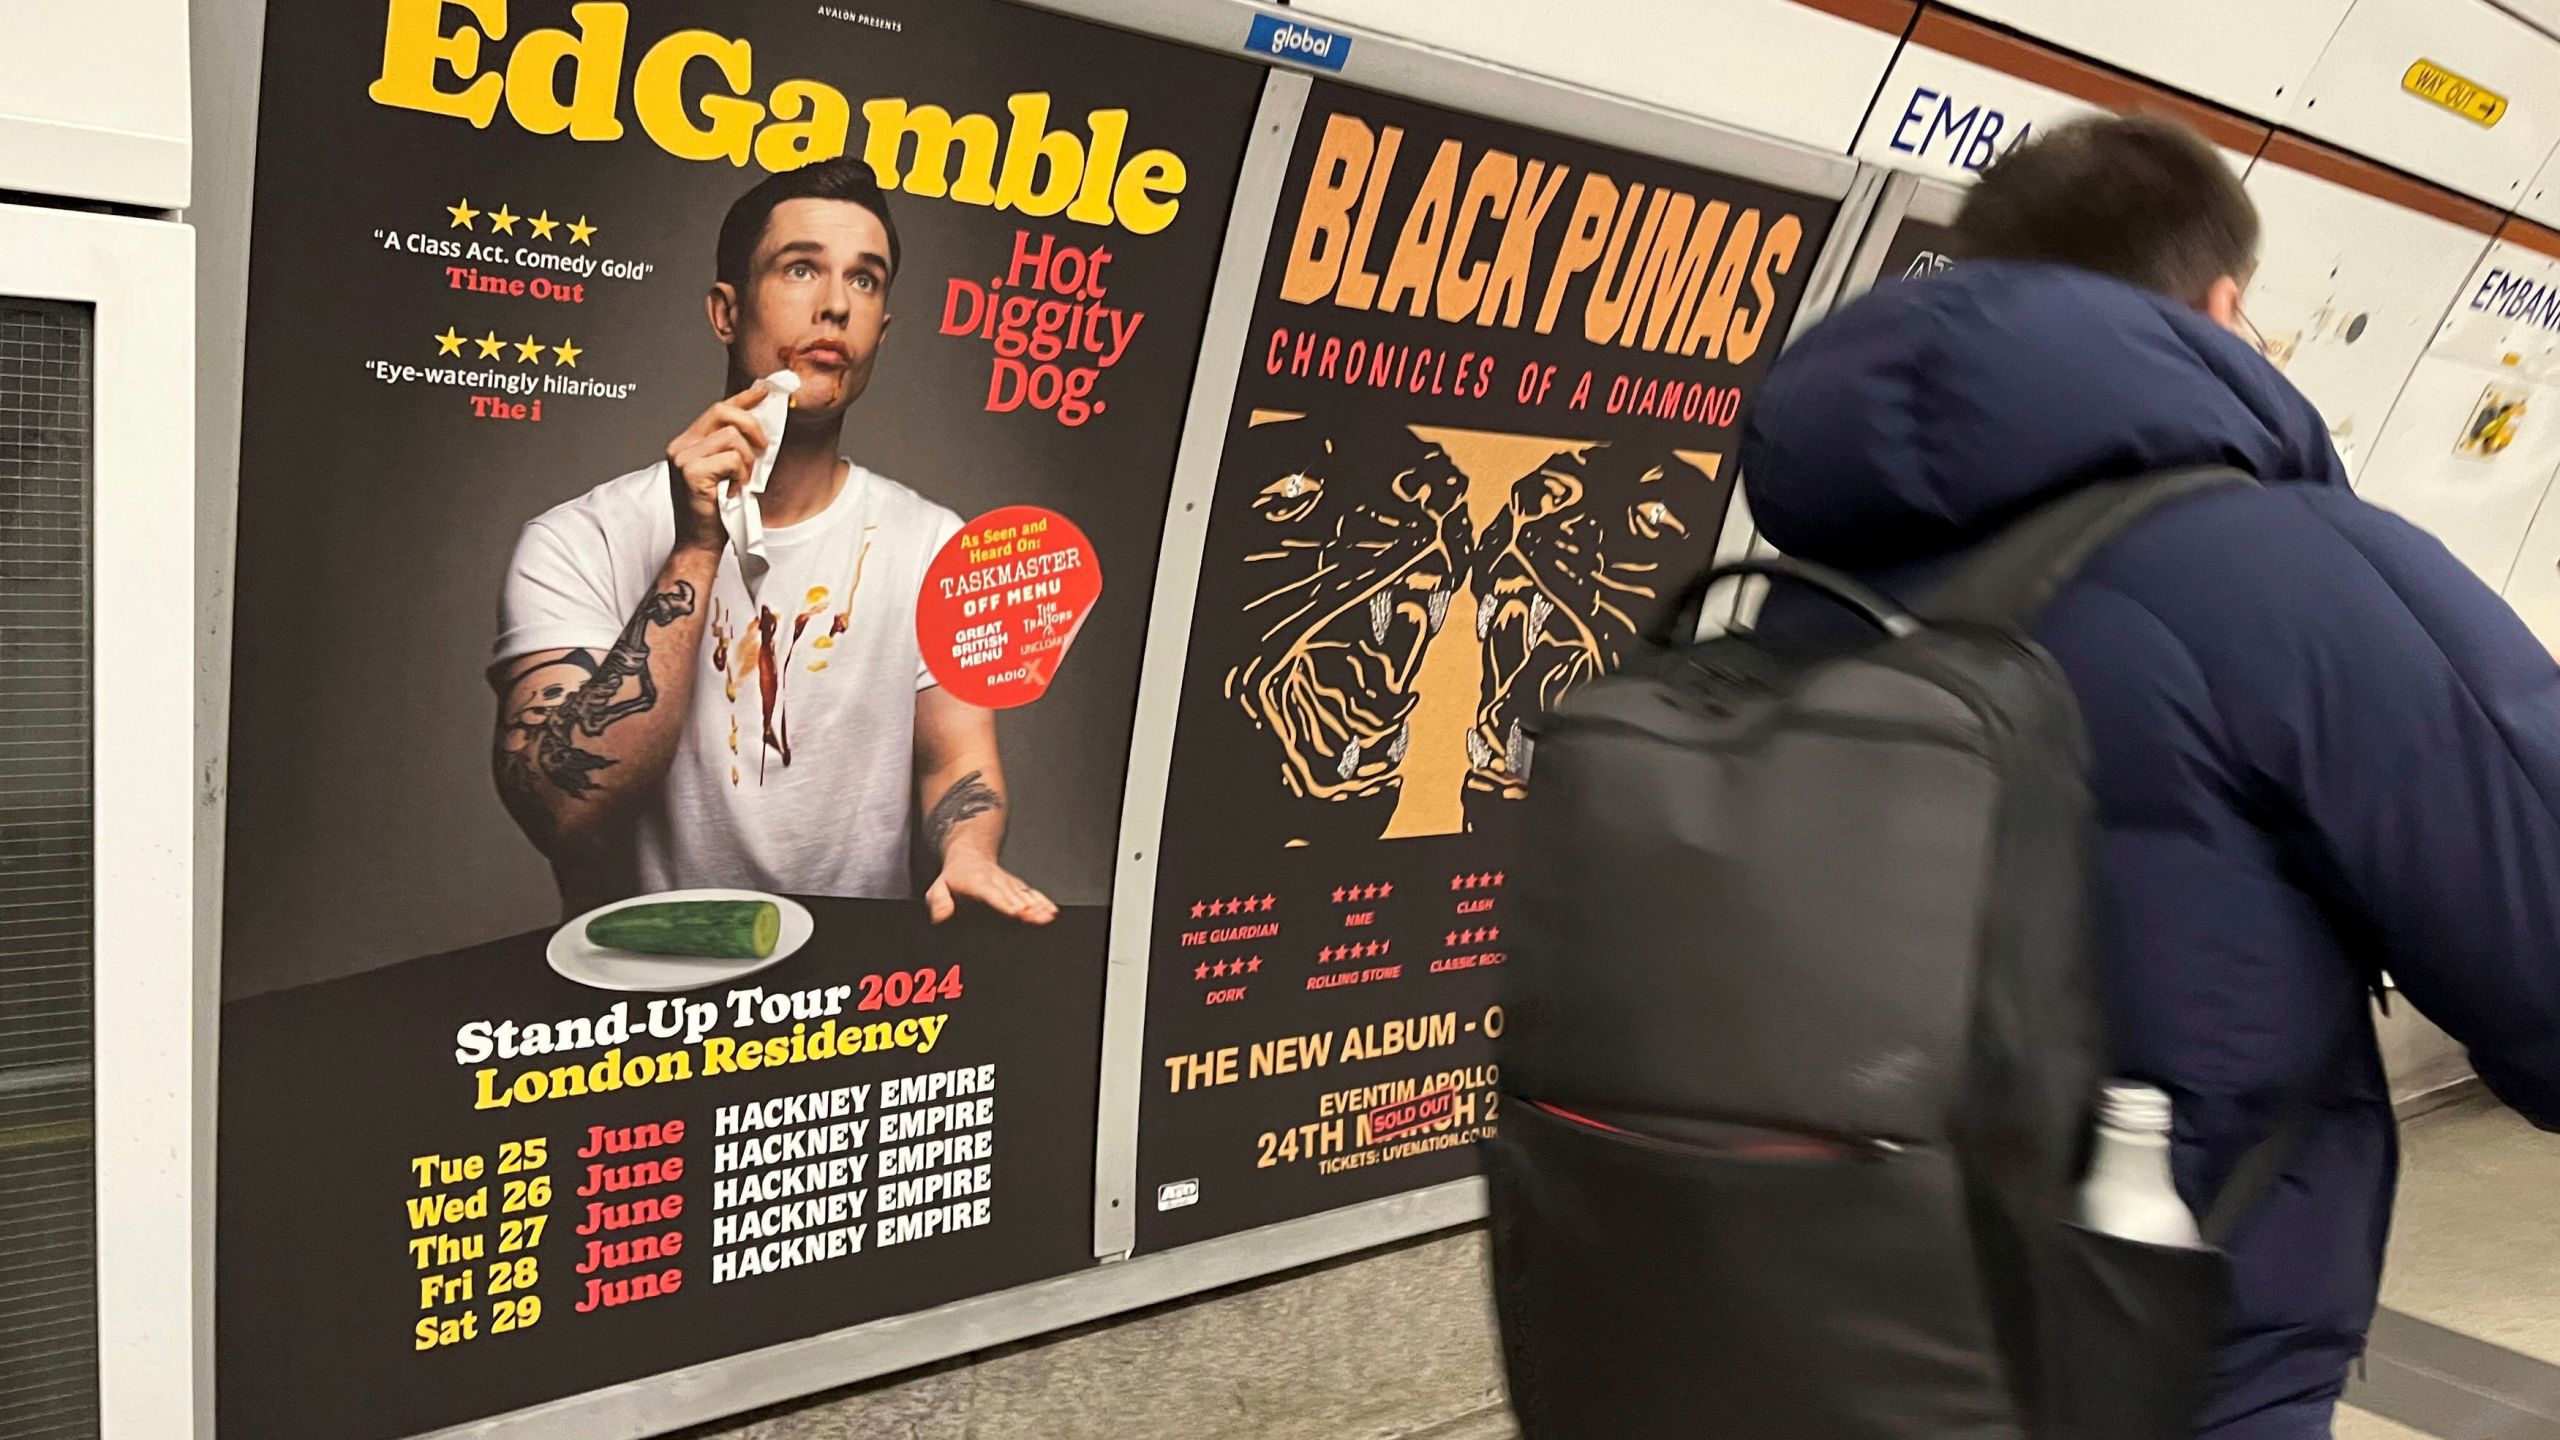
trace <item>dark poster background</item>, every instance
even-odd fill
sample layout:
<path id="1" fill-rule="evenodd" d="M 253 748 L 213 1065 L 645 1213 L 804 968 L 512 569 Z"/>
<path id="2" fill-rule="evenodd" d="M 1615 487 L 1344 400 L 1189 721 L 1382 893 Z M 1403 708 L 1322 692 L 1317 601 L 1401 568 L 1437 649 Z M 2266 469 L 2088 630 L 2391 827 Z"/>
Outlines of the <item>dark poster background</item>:
<path id="1" fill-rule="evenodd" d="M 1008 96 L 1046 93 L 1049 129 L 1083 135 L 1090 110 L 1128 111 L 1124 161 L 1147 147 L 1172 149 L 1189 171 L 1174 222 L 1153 236 L 897 191 L 888 196 L 905 250 L 874 378 L 848 416 L 844 441 L 853 458 L 970 520 L 1001 505 L 1040 505 L 1065 515 L 1090 538 L 1106 587 L 1044 699 L 997 716 L 1012 804 L 1007 861 L 1062 904 L 1106 904 L 1131 718 L 1166 496 L 1210 284 L 1262 68 L 989 0 L 868 0 L 859 11 L 899 30 L 827 17 L 815 3 L 660 0 L 629 8 L 615 141 L 528 133 L 502 102 L 491 125 L 372 103 L 366 92 L 382 68 L 388 0 L 276 0 L 269 8 L 252 251 L 239 521 L 224 992 L 236 997 L 456 948 L 559 918 L 550 871 L 505 815 L 491 782 L 489 659 L 499 589 L 518 530 L 534 515 L 652 460 L 723 391 L 725 358 L 703 314 L 721 218 L 764 170 L 674 157 L 650 139 L 636 110 L 637 73 L 655 41 L 693 27 L 752 43 L 748 99 L 769 106 L 776 86 L 803 77 L 838 88 L 852 107 L 849 151 L 862 153 L 866 100 L 892 96 L 1009 126 Z M 1110 254 L 1104 303 L 1145 317 L 1126 354 L 1095 387 L 1107 407 L 1077 428 L 1030 407 L 989 413 L 990 341 L 941 333 L 947 281 L 1003 275 L 1023 230 Z M 475 418 L 468 388 L 383 381 L 373 362 L 507 371 L 631 386 L 627 399 L 546 396 L 539 423 Z M 413 238 L 648 267 L 640 279 L 476 263 L 497 277 L 585 285 L 581 303 L 450 289 L 445 257 L 411 252 Z M 528 32 L 576 28 L 565 0 L 508 0 L 506 40 L 482 43 L 481 77 L 502 69 Z M 720 72 L 695 59 L 682 87 L 695 124 Z M 468 6 L 436 11 L 446 33 L 474 26 Z M 530 236 L 535 215 L 560 222 L 547 241 Z M 500 208 L 518 217 L 510 235 L 491 231 Z M 482 360 L 479 337 L 504 341 L 499 359 Z M 573 219 L 595 226 L 586 244 L 568 238 Z"/>
<path id="2" fill-rule="evenodd" d="M 1729 497 L 1737 404 L 1776 353 L 1831 221 L 1829 204 L 1717 175 L 1338 87 L 1318 85 L 1299 132 L 1220 467 L 1173 760 L 1155 920 L 1140 1153 L 1140 1245 L 1157 1249 L 1468 1174 L 1472 1141 L 1500 1122 L 1486 1046 L 1503 940 L 1505 869 L 1525 841 L 1512 820 L 1535 758 L 1522 726 L 1545 706 L 1618 662 L 1644 625 L 1714 550 Z M 1794 248 L 1765 300 L 1739 290 L 1758 334 L 1715 358 L 1592 342 L 1583 321 L 1598 265 L 1567 286 L 1552 332 L 1283 298 L 1310 177 L 1343 183 L 1322 152 L 1337 117 L 1351 117 L 1383 155 L 1390 126 L 1402 131 L 1390 178 L 1362 200 L 1369 272 L 1386 272 L 1445 140 L 1457 139 L 1460 192 L 1487 147 L 1567 172 L 1535 241 L 1523 321 L 1535 321 L 1587 176 L 1673 192 L 1729 207 L 1728 241 L 1739 247 L 1747 213 L 1772 252 L 1790 216 Z M 1629 412 L 1647 380 L 1701 383 L 1715 398 L 1668 420 Z M 1334 341 L 1359 383 L 1321 377 L 1323 346 Z M 1468 254 L 1494 255 L 1499 220 L 1485 219 Z M 1390 353 L 1385 383 L 1348 355 Z M 1302 336 L 1316 358 L 1297 374 Z"/>
<path id="3" fill-rule="evenodd" d="M 751 979 L 679 998 L 728 1008 L 731 988 L 781 994 L 846 983 L 875 967 L 826 935 L 853 935 L 935 976 L 938 995 L 960 971 L 960 995 L 862 1013 L 859 990 L 838 1023 L 945 1017 L 935 1045 L 708 1077 L 696 1056 L 695 1079 L 477 1110 L 478 1069 L 497 1068 L 499 1094 L 518 1073 L 564 1064 L 588 1071 L 603 1050 L 465 1066 L 454 1059 L 457 1026 L 494 1015 L 547 1022 L 661 998 L 585 990 L 543 966 L 544 930 L 226 1007 L 221 1115 L 218 1398 L 221 1433 L 267 1440 L 389 1440 L 1066 1272 L 1090 1263 L 1090 1193 L 1105 910 L 1077 907 L 1040 932 L 975 915 L 938 929 L 899 902 L 811 899 L 821 942 Z M 840 1156 L 862 1159 L 861 1211 L 771 1237 L 789 1241 L 853 1223 L 867 1226 L 859 1252 L 714 1284 L 720 1219 L 765 1212 L 763 1202 L 719 1207 L 716 1185 L 745 1173 L 767 1177 Z M 716 1120 L 722 1106 L 868 1084 L 865 1143 L 748 1172 L 718 1170 L 718 1146 L 837 1123 L 824 1117 L 723 1137 Z M 964 1161 L 893 1176 L 882 1121 L 951 1101 L 882 1110 L 882 1082 L 993 1064 L 991 1126 L 966 1118 L 928 1138 L 985 1135 Z M 991 1186 L 901 1206 L 904 1215 L 986 1199 L 987 1222 L 882 1247 L 878 1230 L 901 1182 L 971 1185 L 981 1163 Z M 582 1159 L 591 1131 L 681 1120 L 682 1142 Z M 672 1182 L 582 1195 L 592 1164 L 643 1164 L 673 1158 L 686 1167 Z M 621 1282 L 681 1271 L 675 1292 L 582 1311 L 590 1281 Z M 590 1205 L 678 1198 L 678 1211 L 582 1235 Z M 681 1236 L 674 1252 L 590 1272 L 590 1243 L 663 1242 Z M 411 1205 L 477 1196 L 477 1214 L 420 1222 Z M 424 1158 L 480 1166 L 468 1180 L 412 1169 Z M 737 1040 L 787 1036 L 796 1022 L 721 1029 Z M 646 1039 L 618 1047 L 625 1058 L 687 1047 Z M 417 1326 L 468 1324 L 422 1350 Z M 538 1167 L 519 1146 L 538 1137 L 547 1152 Z M 775 1199 L 783 1207 L 824 1198 L 815 1191 Z"/>
<path id="4" fill-rule="evenodd" d="M 224 948 L 218 1372 L 223 1433 L 267 1440 L 371 1440 L 412 1434 L 1090 1264 L 1091 1152 L 1111 853 L 1171 464 L 1261 67 L 985 0 L 602 4 L 533 0 L 487 5 L 277 0 L 268 7 L 246 364 Z M 969 519 L 1003 506 L 1043 506 L 1081 530 L 1109 581 L 1045 696 L 997 717 L 1012 800 L 1006 863 L 1065 907 L 1055 927 L 1023 930 L 974 911 L 937 930 L 918 901 L 804 897 L 817 922 L 808 947 L 737 988 L 874 999 L 839 1022 L 942 1017 L 937 1043 L 710 1076 L 701 1041 L 627 1040 L 620 1059 L 689 1049 L 694 1078 L 503 1108 L 481 1105 L 476 1080 L 600 1064 L 604 1049 L 461 1061 L 458 1027 L 591 1018 L 623 997 L 566 982 L 544 960 L 559 908 L 548 867 L 504 815 L 489 775 L 494 701 L 485 679 L 498 592 L 518 530 L 531 516 L 651 460 L 723 390 L 725 358 L 703 315 L 720 219 L 763 169 L 678 158 L 650 136 L 637 98 L 652 47 L 687 29 L 748 42 L 743 77 L 696 57 L 680 73 L 684 123 L 710 124 L 713 102 L 809 117 L 776 88 L 801 79 L 842 92 L 860 155 L 867 99 L 893 96 L 1010 130 L 1009 98 L 1046 95 L 1046 130 L 1092 145 L 1091 111 L 1126 110 L 1124 161 L 1162 147 L 1184 162 L 1178 216 L 1155 234 L 893 191 L 904 256 L 876 374 L 845 428 L 852 456 Z M 719 1107 L 987 1065 L 998 1079 L 984 1158 L 937 1161 L 943 1204 L 988 1204 L 980 1222 L 717 1285 L 718 1222 L 764 1206 L 716 1204 Z M 1102 304 L 1144 321 L 1077 426 L 1034 406 L 990 410 L 991 340 L 941 333 L 949 282 L 1005 275 L 1020 233 L 1111 257 Z M 531 133 L 504 102 L 489 125 L 374 102 L 390 25 L 425 12 L 445 40 L 435 84 L 461 91 L 454 37 L 478 30 L 477 78 L 501 75 L 534 37 L 617 16 L 629 26 L 618 71 L 591 56 L 587 82 L 614 87 L 618 140 Z M 686 1139 L 613 1159 L 687 1165 L 601 1197 L 660 1206 L 600 1236 L 577 1236 L 588 1128 L 681 1122 Z M 494 416 L 436 370 L 522 376 L 541 419 Z M 889 1206 L 876 1135 L 865 1178 L 786 1198 Z M 720 1034 L 756 1042 L 824 1021 L 755 1019 Z M 580 1273 L 587 1238 L 634 1243 L 598 1274 Z M 590 1279 L 621 1285 L 627 1304 L 580 1313 Z M 455 264 L 526 288 L 494 294 L 454 285 Z M 670 998 L 726 1011 L 730 986 Z M 540 1138 L 548 1166 L 504 1172 Z M 802 1211 L 780 1239 L 829 1229 Z"/>
<path id="5" fill-rule="evenodd" d="M 1906 216 L 1898 222 L 1876 277 L 1878 283 L 1902 279 L 1924 278 L 1953 265 L 1953 228 Z"/>

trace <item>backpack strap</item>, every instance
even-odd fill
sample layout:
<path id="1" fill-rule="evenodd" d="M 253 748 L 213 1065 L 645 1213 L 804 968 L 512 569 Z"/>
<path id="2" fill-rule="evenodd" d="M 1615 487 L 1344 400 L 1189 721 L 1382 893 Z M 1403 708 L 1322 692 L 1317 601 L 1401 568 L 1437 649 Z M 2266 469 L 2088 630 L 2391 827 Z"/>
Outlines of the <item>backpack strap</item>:
<path id="1" fill-rule="evenodd" d="M 2257 483 L 2252 476 L 2228 466 L 2188 468 L 2087 486 L 2032 511 L 1963 558 L 1950 576 L 1914 610 L 1928 621 L 1985 624 L 2017 628 L 2025 627 L 2102 547 L 2162 506 L 2209 491 Z M 2319 1112 L 2321 1096 L 2350 1057 L 2361 1027 L 2350 1022 L 2324 1053 L 2316 1068 L 2285 1090 L 2274 1129 L 2242 1155 L 2198 1224 L 2206 1243 L 2221 1248 L 2293 1163 Z"/>
<path id="2" fill-rule="evenodd" d="M 2206 491 L 2258 483 L 2246 473 L 2227 467 L 2195 467 L 2087 486 L 2030 512 L 1991 539 L 1976 547 L 1916 610 L 1927 620 L 2022 627 L 2032 620 L 2099 549 L 2159 507 Z"/>
<path id="3" fill-rule="evenodd" d="M 1756 577 L 1798 584 L 1849 610 L 1886 635 L 1899 638 L 1916 632 L 1921 623 L 1893 600 L 1843 572 L 1779 555 L 1715 565 L 1694 577 L 1644 635 L 1649 645 L 1666 648 L 1691 642 L 1699 629 L 1706 597 L 1715 586 L 1729 580 Z"/>

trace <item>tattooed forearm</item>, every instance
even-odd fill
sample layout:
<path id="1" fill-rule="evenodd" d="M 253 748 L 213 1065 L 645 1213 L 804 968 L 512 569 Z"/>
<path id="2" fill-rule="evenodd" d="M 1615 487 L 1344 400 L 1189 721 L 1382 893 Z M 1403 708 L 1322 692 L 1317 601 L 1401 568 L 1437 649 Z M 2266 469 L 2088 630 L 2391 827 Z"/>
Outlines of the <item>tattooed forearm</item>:
<path id="1" fill-rule="evenodd" d="M 544 786 L 572 798 L 588 799 L 600 787 L 595 773 L 616 763 L 615 759 L 586 748 L 582 742 L 595 740 L 620 721 L 652 709 L 660 698 L 649 666 L 651 632 L 695 611 L 696 591 L 691 581 L 678 580 L 644 600 L 612 648 L 600 660 L 589 651 L 574 651 L 558 659 L 547 659 L 507 680 L 510 693 L 536 670 L 565 665 L 586 673 L 582 683 L 552 687 L 537 696 L 533 705 L 509 718 L 500 737 L 500 781 L 511 790 L 531 797 Z"/>
<path id="2" fill-rule="evenodd" d="M 952 784 L 934 805 L 926 818 L 924 827 L 927 840 L 933 853 L 941 853 L 955 828 L 967 821 L 1003 807 L 1003 798 L 984 778 L 984 771 L 970 771 Z"/>

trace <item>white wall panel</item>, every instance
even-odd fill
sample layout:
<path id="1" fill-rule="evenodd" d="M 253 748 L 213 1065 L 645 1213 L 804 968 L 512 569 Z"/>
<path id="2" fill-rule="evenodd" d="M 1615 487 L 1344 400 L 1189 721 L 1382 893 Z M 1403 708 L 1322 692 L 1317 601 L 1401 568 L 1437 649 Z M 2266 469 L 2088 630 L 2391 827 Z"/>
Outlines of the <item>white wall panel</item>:
<path id="1" fill-rule="evenodd" d="M 2103 111 L 2101 106 L 1967 60 L 1915 45 L 1906 48 L 1886 79 L 1853 151 L 1860 160 L 1964 183 L 2036 128 Z"/>
<path id="2" fill-rule="evenodd" d="M 2560 259 L 2502 238 L 2491 245 L 2464 282 L 2453 307 L 2400 397 L 2359 480 L 2360 493 L 2434 532 L 2493 587 L 2504 587 L 2560 460 Z M 2505 418 L 2483 441 L 2482 423 L 2503 410 Z"/>
<path id="3" fill-rule="evenodd" d="M 2544 225 L 2560 227 L 2560 150 L 2555 150 L 2530 183 L 2527 195 L 2516 207 L 2517 211 L 2529 219 Z"/>
<path id="4" fill-rule="evenodd" d="M 2421 190 L 2411 182 L 2280 136 L 2252 169 L 2246 183 L 2265 225 L 2261 265 L 2245 303 L 2246 313 L 2269 343 L 2272 360 L 2319 406 L 2352 476 L 2360 471 L 2404 383 L 2433 340 L 2443 317 L 2490 241 L 2498 212 L 2440 194 L 2433 214 L 2375 190 Z"/>
<path id="5" fill-rule="evenodd" d="M 1924 12 L 1875 99 L 1852 153 L 1870 163 L 1963 182 L 2040 128 L 2101 111 L 2137 109 L 2168 111 L 2197 124 L 2222 147 L 2236 170 L 2243 170 L 2266 139 L 2266 128 L 1941 12 Z"/>
<path id="6" fill-rule="evenodd" d="M 2560 42 L 2481 0 L 2357 0 L 2302 90 L 2288 125 L 2501 206 L 2516 205 L 2560 136 Z M 2409 92 L 2403 82 L 2422 61 L 2506 100 L 2494 123 L 2483 123 Z"/>
<path id="7" fill-rule="evenodd" d="M 100 200 L 164 209 L 180 208 L 188 201 L 190 106 L 187 0 L 134 0 L 112 5 L 9 0 L 0 7 L 0 134 L 0 189 Z"/>
<path id="8" fill-rule="evenodd" d="M 2073 50 L 2247 113 L 2271 120 L 2283 117 L 2354 0 L 2057 0 L 1962 0 L 1962 8 Z M 2560 0 L 2542 0 L 2559 10 Z"/>
<path id="9" fill-rule="evenodd" d="M 2504 596 L 2547 647 L 2560 654 L 2560 506 L 2552 505 L 2549 491 L 2538 508 L 2505 584 Z"/>
<path id="10" fill-rule="evenodd" d="M 1785 0 L 1477 0 L 1298 0 L 1293 8 L 1709 119 L 1837 151 L 1846 151 L 1915 7 L 1906 0 L 1841 0 L 1822 8 Z"/>
<path id="11" fill-rule="evenodd" d="M 2501 7 L 2532 23 L 2549 33 L 2560 35 L 2560 0 L 2495 0 Z"/>

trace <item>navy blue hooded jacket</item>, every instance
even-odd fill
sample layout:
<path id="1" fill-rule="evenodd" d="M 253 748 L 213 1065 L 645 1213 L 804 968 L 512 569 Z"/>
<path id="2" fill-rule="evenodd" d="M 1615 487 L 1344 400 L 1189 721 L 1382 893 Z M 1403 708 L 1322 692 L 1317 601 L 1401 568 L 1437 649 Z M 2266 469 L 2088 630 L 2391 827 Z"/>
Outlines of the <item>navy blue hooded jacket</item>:
<path id="1" fill-rule="evenodd" d="M 1742 474 L 1761 530 L 1778 548 L 1906 591 L 1948 554 L 2076 485 L 2175 467 L 2228 463 L 2264 482 L 2176 502 L 2103 549 L 2033 627 L 2072 681 L 2091 729 L 2101 840 L 2102 975 L 2117 1071 L 2162 1086 L 2176 1099 L 2175 1169 L 2188 1202 L 2201 1211 L 2241 1153 L 2267 1134 L 2290 1086 L 2317 1082 L 2318 1118 L 2287 1174 L 2236 1237 L 2237 1314 L 2205 1432 L 2219 1440 L 2321 1440 L 2374 1309 L 2398 1156 L 2386 1085 L 2359 984 L 2371 965 L 2462 1043 L 2495 1093 L 2543 1128 L 2560 1128 L 2560 668 L 2508 607 L 2431 536 L 2352 495 L 2316 409 L 2255 352 L 2198 313 L 2111 279 L 2059 267 L 1983 262 L 1873 292 L 1809 332 L 1776 362 L 1745 425 Z"/>

